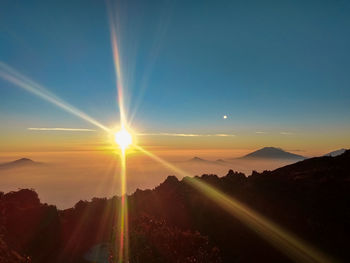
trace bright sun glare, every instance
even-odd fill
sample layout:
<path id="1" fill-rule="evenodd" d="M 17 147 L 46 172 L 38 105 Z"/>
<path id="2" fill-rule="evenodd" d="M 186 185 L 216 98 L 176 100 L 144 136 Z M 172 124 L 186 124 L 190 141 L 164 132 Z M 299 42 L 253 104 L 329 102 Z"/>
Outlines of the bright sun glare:
<path id="1" fill-rule="evenodd" d="M 126 130 L 125 129 L 121 129 L 121 130 L 115 133 L 115 141 L 121 148 L 121 149 L 125 150 L 132 142 L 132 137 L 130 133 Z"/>

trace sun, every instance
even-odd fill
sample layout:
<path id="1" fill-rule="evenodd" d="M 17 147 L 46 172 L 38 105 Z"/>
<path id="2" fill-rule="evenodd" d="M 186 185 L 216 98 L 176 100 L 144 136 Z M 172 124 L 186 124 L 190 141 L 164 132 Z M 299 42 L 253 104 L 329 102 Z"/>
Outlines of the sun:
<path id="1" fill-rule="evenodd" d="M 115 141 L 120 147 L 123 151 L 128 148 L 131 143 L 132 145 L 132 136 L 127 130 L 123 129 L 121 129 L 121 130 L 115 133 L 114 137 Z"/>

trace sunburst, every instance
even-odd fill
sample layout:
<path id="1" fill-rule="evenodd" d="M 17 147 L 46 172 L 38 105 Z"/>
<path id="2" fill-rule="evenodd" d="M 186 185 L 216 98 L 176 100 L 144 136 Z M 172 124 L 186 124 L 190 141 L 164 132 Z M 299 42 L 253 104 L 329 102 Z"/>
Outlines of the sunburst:
<path id="1" fill-rule="evenodd" d="M 124 151 L 131 145 L 133 141 L 131 133 L 127 131 L 127 130 L 123 128 L 114 134 L 114 138 L 116 143 L 120 146 L 120 148 Z"/>
<path id="2" fill-rule="evenodd" d="M 170 163 L 147 151 L 140 146 L 137 146 L 133 139 L 132 133 L 127 129 L 126 115 L 124 109 L 123 86 L 121 66 L 113 17 L 110 11 L 111 33 L 111 38 L 115 68 L 118 96 L 118 103 L 120 114 L 120 119 L 121 129 L 114 133 L 107 127 L 103 125 L 85 113 L 71 106 L 47 91 L 44 87 L 28 79 L 3 63 L 0 63 L 0 77 L 46 100 L 70 113 L 83 119 L 113 135 L 115 143 L 117 143 L 121 151 L 121 195 L 120 232 L 119 262 L 128 262 L 128 222 L 126 192 L 126 150 L 132 145 L 141 152 L 174 171 L 180 175 L 190 177 L 191 175 Z M 268 241 L 270 242 L 283 252 L 300 262 L 326 262 L 331 261 L 325 255 L 288 232 L 233 198 L 226 195 L 213 187 L 208 185 L 197 179 L 190 179 L 184 181 L 202 193 L 221 207 L 250 227 Z M 225 114 L 222 119 L 226 119 L 229 117 Z"/>

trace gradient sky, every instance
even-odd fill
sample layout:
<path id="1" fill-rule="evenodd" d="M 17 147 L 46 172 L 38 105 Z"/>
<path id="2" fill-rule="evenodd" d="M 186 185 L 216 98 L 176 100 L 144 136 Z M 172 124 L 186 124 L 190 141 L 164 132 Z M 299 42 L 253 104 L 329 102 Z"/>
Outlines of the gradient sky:
<path id="1" fill-rule="evenodd" d="M 127 0 L 113 4 L 111 9 L 116 15 L 122 65 L 129 116 L 136 130 L 142 133 L 236 134 L 236 137 L 202 137 L 152 136 L 143 142 L 149 146 L 227 148 L 251 148 L 265 146 L 280 146 L 292 150 L 330 150 L 350 146 L 350 3 L 346 1 L 141 1 Z M 118 125 L 119 118 L 110 35 L 106 3 L 102 1 L 12 1 L 1 1 L 0 16 L 0 60 L 42 85 L 59 97 L 107 126 Z M 26 150 L 48 146 L 53 140 L 64 147 L 72 142 L 84 144 L 92 143 L 103 135 L 92 132 L 81 133 L 29 131 L 27 127 L 59 127 L 96 129 L 96 127 L 5 81 L 0 78 L 0 114 L 2 150 Z"/>

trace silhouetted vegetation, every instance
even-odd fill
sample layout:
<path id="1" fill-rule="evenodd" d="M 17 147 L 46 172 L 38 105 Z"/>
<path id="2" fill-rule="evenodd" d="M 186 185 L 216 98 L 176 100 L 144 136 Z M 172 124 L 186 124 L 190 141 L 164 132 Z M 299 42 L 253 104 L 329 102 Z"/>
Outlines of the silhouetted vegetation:
<path id="1" fill-rule="evenodd" d="M 169 176 L 165 181 L 153 190 L 138 190 L 128 198 L 129 218 L 129 262 L 289 262 L 289 259 L 248 228 L 241 222 L 225 212 L 213 202 L 186 183 L 186 177 L 180 181 L 174 176 Z M 228 194 L 312 244 L 316 247 L 341 261 L 350 262 L 349 244 L 348 239 L 350 232 L 350 150 L 337 157 L 322 157 L 309 159 L 271 171 L 260 173 L 255 172 L 250 176 L 230 170 L 226 176 L 220 178 L 215 175 L 203 175 L 198 178 Z M 33 190 L 25 189 L 0 195 L 0 261 L 5 263 L 21 262 L 113 262 L 117 257 L 118 238 L 117 238 L 120 202 L 118 197 L 107 199 L 95 198 L 90 201 L 79 201 L 73 208 L 60 211 L 54 206 L 40 203 L 38 196 Z"/>

